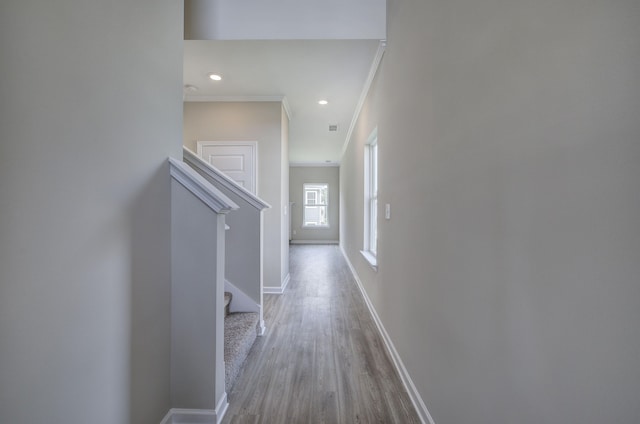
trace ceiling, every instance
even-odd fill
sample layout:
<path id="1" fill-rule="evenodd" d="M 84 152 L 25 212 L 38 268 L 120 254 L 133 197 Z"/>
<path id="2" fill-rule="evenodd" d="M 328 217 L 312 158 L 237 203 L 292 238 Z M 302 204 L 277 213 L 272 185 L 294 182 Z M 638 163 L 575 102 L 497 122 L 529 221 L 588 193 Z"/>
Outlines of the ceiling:
<path id="1" fill-rule="evenodd" d="M 185 90 L 185 101 L 285 101 L 290 115 L 289 138 L 289 163 L 338 163 L 346 137 L 379 46 L 379 40 L 262 40 L 258 41 L 185 41 L 184 60 L 184 84 L 197 87 L 197 91 Z M 216 82 L 208 78 L 209 73 L 219 73 L 223 79 Z M 329 125 L 338 125 L 338 130 L 334 132 L 329 131 Z M 323 107 L 317 103 L 325 98 L 329 103 Z"/>

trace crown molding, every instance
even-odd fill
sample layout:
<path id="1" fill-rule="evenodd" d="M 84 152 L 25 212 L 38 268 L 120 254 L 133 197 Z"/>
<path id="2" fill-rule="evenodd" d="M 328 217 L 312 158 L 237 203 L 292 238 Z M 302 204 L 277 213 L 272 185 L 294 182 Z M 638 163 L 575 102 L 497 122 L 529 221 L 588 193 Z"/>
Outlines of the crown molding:
<path id="1" fill-rule="evenodd" d="M 344 142 L 340 156 L 341 160 L 346 151 L 351 140 L 351 137 L 369 91 L 372 83 L 375 77 L 387 45 L 386 40 L 381 40 L 379 44 L 368 75 L 363 87 L 360 97 L 355 109 L 353 117 Z"/>
<path id="2" fill-rule="evenodd" d="M 184 101 L 187 102 L 282 102 L 286 97 L 282 95 L 266 96 L 243 96 L 245 95 L 237 96 L 226 96 L 204 95 L 186 95 Z"/>
<path id="3" fill-rule="evenodd" d="M 290 121 L 291 121 L 292 115 L 290 107 L 288 100 L 286 96 L 283 96 L 282 101 L 282 105 L 289 120 Z"/>
<path id="4" fill-rule="evenodd" d="M 341 163 L 337 162 L 333 162 L 329 163 L 323 162 L 290 162 L 289 165 L 291 167 L 339 167 Z"/>
<path id="5" fill-rule="evenodd" d="M 277 102 L 281 103 L 289 120 L 292 118 L 292 112 L 287 97 L 283 95 L 267 96 L 224 96 L 202 95 L 193 95 L 186 94 L 182 97 L 184 102 Z"/>

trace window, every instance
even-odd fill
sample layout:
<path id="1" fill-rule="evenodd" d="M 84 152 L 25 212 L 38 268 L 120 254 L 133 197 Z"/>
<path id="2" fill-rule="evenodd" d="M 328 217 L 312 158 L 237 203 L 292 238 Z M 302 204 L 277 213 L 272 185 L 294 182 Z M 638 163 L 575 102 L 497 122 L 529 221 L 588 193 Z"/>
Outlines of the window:
<path id="1" fill-rule="evenodd" d="M 328 184 L 324 183 L 305 183 L 303 186 L 304 206 L 303 219 L 303 227 L 328 227 Z"/>
<path id="2" fill-rule="evenodd" d="M 368 140 L 365 150 L 364 167 L 365 171 L 364 180 L 364 192 L 365 196 L 364 203 L 364 240 L 362 253 L 365 258 L 374 268 L 377 267 L 377 249 L 378 239 L 377 232 L 378 188 L 378 157 L 377 134 L 377 129 L 374 129 Z"/>

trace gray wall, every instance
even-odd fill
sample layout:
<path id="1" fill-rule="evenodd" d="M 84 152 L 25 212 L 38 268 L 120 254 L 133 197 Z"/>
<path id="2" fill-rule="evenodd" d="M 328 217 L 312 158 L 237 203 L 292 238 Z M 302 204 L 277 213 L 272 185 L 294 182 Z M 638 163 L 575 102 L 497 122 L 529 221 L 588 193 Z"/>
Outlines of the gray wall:
<path id="1" fill-rule="evenodd" d="M 284 156 L 282 149 L 286 147 L 283 138 L 282 106 L 280 102 L 185 102 L 184 107 L 184 123 L 183 140 L 186 147 L 195 152 L 197 141 L 230 141 L 237 140 L 258 142 L 258 196 L 273 207 L 264 211 L 264 287 L 281 287 L 284 277 L 288 275 L 288 261 L 283 262 L 283 236 L 284 208 L 288 201 L 283 194 L 283 185 L 288 183 L 288 179 L 283 183 L 283 168 L 282 163 Z"/>
<path id="2" fill-rule="evenodd" d="M 371 134 L 378 127 L 382 100 L 382 82 L 384 75 L 385 61 L 383 57 L 355 126 L 347 149 L 342 159 L 339 171 L 340 191 L 340 245 L 347 254 L 357 274 L 367 290 L 367 294 L 377 308 L 383 300 L 380 296 L 382 286 L 378 283 L 380 276 L 361 255 L 360 251 L 364 249 L 364 170 L 365 146 Z M 384 168 L 386 158 L 379 158 L 379 172 Z M 378 137 L 378 148 L 380 152 L 382 141 Z M 379 197 L 379 206 L 383 208 L 382 198 Z M 395 218 L 395 207 L 392 212 Z M 377 213 L 380 215 L 382 209 Z"/>
<path id="3" fill-rule="evenodd" d="M 388 0 L 388 45 L 379 77 L 342 164 L 343 244 L 416 386 L 436 423 L 640 423 L 640 224 L 640 119 L 640 2 L 615 0 L 544 2 L 412 1 Z M 362 145 L 371 127 L 378 125 L 380 164 L 380 206 L 392 204 L 392 220 L 380 222 L 379 273 L 368 272 L 357 251 L 361 244 L 361 201 Z"/>
<path id="4" fill-rule="evenodd" d="M 54 2 L 38 0 L 0 2 L 0 246 L 0 423 L 158 423 L 169 408 L 170 302 L 170 204 L 167 156 L 180 157 L 182 118 L 182 3 L 171 0 L 102 1 L 62 0 Z"/>
<path id="5" fill-rule="evenodd" d="M 292 208 L 292 229 L 297 233 L 294 235 L 292 230 L 292 243 L 315 242 L 337 242 L 339 239 L 339 230 L 340 226 L 339 217 L 340 194 L 339 175 L 339 167 L 324 167 L 296 166 L 290 168 L 290 200 L 295 203 Z M 304 203 L 303 194 L 303 185 L 306 183 L 327 183 L 329 187 L 329 228 L 303 228 L 303 207 Z"/>

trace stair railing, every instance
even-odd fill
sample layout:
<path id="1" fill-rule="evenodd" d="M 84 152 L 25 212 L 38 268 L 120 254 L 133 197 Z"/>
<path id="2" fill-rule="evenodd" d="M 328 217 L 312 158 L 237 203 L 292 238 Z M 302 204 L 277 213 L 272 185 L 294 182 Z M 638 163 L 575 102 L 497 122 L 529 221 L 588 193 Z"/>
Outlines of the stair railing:
<path id="1" fill-rule="evenodd" d="M 238 311 L 247 312 L 256 312 L 260 314 L 259 327 L 259 334 L 263 334 L 265 330 L 263 314 L 263 234 L 264 230 L 263 219 L 263 211 L 271 206 L 265 201 L 254 195 L 221 171 L 202 159 L 194 152 L 184 146 L 183 151 L 183 161 L 240 207 L 228 216 L 226 221 L 230 228 L 226 237 L 226 251 L 225 268 L 226 290 L 233 293 L 234 299 L 232 312 Z"/>

